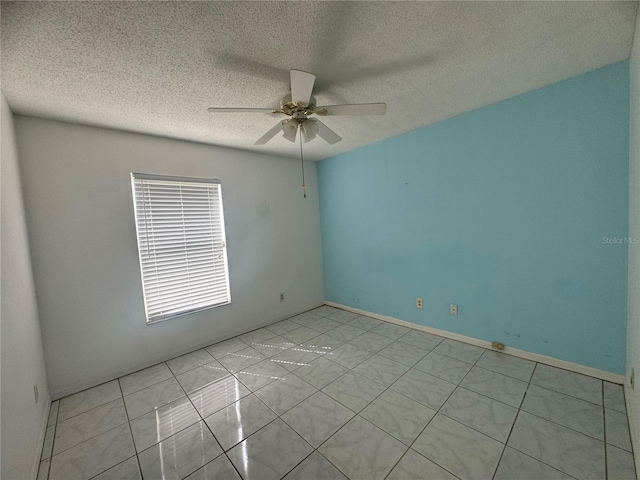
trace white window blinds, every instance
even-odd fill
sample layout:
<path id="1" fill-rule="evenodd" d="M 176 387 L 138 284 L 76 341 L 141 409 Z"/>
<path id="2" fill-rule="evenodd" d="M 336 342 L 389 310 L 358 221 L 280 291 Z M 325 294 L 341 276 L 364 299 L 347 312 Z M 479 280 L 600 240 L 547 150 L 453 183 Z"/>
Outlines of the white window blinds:
<path id="1" fill-rule="evenodd" d="M 221 188 L 220 180 L 162 176 L 131 173 L 139 253 L 147 323 L 212 307 L 230 303 L 230 294 Z"/>

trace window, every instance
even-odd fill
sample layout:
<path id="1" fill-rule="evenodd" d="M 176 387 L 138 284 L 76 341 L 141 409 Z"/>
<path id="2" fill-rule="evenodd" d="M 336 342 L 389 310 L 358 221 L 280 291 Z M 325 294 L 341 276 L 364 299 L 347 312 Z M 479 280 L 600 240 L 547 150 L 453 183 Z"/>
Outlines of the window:
<path id="1" fill-rule="evenodd" d="M 139 254 L 147 324 L 180 315 L 230 303 L 230 294 L 221 186 L 220 180 L 163 176 L 131 173 Z"/>

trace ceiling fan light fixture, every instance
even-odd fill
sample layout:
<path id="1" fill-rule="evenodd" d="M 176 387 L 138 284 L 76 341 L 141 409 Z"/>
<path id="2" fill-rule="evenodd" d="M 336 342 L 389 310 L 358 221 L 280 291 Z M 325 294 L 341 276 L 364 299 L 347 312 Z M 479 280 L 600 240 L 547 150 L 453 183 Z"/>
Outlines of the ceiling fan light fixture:
<path id="1" fill-rule="evenodd" d="M 318 131 L 318 127 L 314 119 L 306 119 L 301 125 L 301 131 L 303 141 L 306 143 L 312 140 L 316 137 Z"/>
<path id="2" fill-rule="evenodd" d="M 283 136 L 286 139 L 294 143 L 296 138 L 298 127 L 298 123 L 295 119 L 290 119 L 282 122 Z"/>

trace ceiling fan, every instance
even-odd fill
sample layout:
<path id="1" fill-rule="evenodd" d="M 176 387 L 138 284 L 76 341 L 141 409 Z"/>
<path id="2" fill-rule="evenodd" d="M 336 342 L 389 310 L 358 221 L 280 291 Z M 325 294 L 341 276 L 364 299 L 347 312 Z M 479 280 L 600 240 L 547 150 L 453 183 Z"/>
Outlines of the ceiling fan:
<path id="1" fill-rule="evenodd" d="M 310 73 L 298 70 L 290 70 L 291 94 L 282 98 L 280 109 L 264 108 L 237 108 L 209 107 L 207 112 L 220 113 L 232 112 L 230 113 L 243 112 L 248 113 L 257 112 L 280 113 L 286 115 L 291 118 L 279 122 L 256 141 L 254 145 L 264 145 L 282 130 L 284 139 L 295 142 L 298 130 L 301 132 L 301 141 L 307 142 L 318 136 L 322 138 L 330 144 L 338 143 L 342 138 L 317 118 L 310 118 L 311 115 L 323 116 L 342 115 L 382 115 L 386 113 L 387 105 L 382 103 L 352 104 L 317 106 L 315 97 L 311 96 L 316 76 Z"/>

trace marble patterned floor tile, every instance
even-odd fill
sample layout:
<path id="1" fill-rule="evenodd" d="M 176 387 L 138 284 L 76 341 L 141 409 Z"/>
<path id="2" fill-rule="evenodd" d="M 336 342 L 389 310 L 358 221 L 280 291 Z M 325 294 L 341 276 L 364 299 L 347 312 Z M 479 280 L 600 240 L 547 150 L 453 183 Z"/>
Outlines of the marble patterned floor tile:
<path id="1" fill-rule="evenodd" d="M 608 444 L 606 447 L 607 455 L 607 480 L 637 480 L 636 473 L 634 466 L 634 459 L 632 453 Z"/>
<path id="2" fill-rule="evenodd" d="M 176 379 L 172 378 L 138 391 L 124 397 L 124 401 L 129 419 L 131 420 L 180 398 L 185 396 L 184 391 Z"/>
<path id="3" fill-rule="evenodd" d="M 392 390 L 386 390 L 363 410 L 360 415 L 392 436 L 409 446 L 418 436 L 437 412 L 416 402 Z"/>
<path id="4" fill-rule="evenodd" d="M 244 334 L 234 338 L 236 338 L 248 344 L 254 343 L 261 343 L 272 338 L 276 336 L 277 334 L 265 328 L 260 328 Z"/>
<path id="5" fill-rule="evenodd" d="M 315 314 L 320 316 L 327 317 L 333 314 L 338 312 L 342 312 L 343 310 L 333 307 L 326 305 L 324 305 L 309 311 L 309 313 Z"/>
<path id="6" fill-rule="evenodd" d="M 310 340 L 322 333 L 305 326 L 299 326 L 298 328 L 289 331 L 281 335 L 293 343 L 297 345 Z"/>
<path id="7" fill-rule="evenodd" d="M 356 413 L 362 410 L 372 401 L 385 390 L 385 387 L 363 376 L 353 372 L 349 372 L 344 375 L 322 389 L 323 392 L 350 409 Z"/>
<path id="8" fill-rule="evenodd" d="M 335 338 L 344 342 L 347 342 L 367 332 L 365 330 L 346 324 L 336 328 L 325 333 L 325 334 Z"/>
<path id="9" fill-rule="evenodd" d="M 519 408 L 528 386 L 526 382 L 486 369 L 474 366 L 465 377 L 460 384 L 460 386 L 507 404 L 517 408 Z"/>
<path id="10" fill-rule="evenodd" d="M 214 361 L 214 359 L 205 349 L 201 349 L 172 359 L 166 362 L 167 365 L 175 376 L 200 366 L 208 364 Z"/>
<path id="11" fill-rule="evenodd" d="M 255 392 L 255 395 L 277 414 L 281 415 L 296 405 L 316 392 L 315 388 L 293 374 L 289 375 L 266 386 Z"/>
<path id="12" fill-rule="evenodd" d="M 53 424 L 54 426 L 57 421 L 59 406 L 60 401 L 58 400 L 57 400 L 52 402 L 50 407 L 48 419 L 47 426 L 52 426 Z"/>
<path id="13" fill-rule="evenodd" d="M 410 329 L 406 327 L 398 325 L 393 324 L 388 322 L 382 322 L 381 324 L 374 328 L 370 330 L 373 333 L 379 334 L 396 340 L 398 339 L 410 331 Z"/>
<path id="14" fill-rule="evenodd" d="M 414 443 L 412 447 L 416 451 L 463 480 L 484 480 L 492 478 L 498 464 L 504 445 L 462 424 L 438 413 Z"/>
<path id="15" fill-rule="evenodd" d="M 287 475 L 285 476 L 283 480 L 348 480 L 343 474 L 317 451 L 315 451 Z"/>
<path id="16" fill-rule="evenodd" d="M 47 459 L 40 462 L 37 475 L 36 480 L 47 480 L 49 473 L 50 460 L 48 457 Z"/>
<path id="17" fill-rule="evenodd" d="M 319 452 L 346 475 L 351 480 L 383 480 L 407 450 L 408 447 L 363 418 L 356 416 L 319 448 Z"/>
<path id="18" fill-rule="evenodd" d="M 282 320 L 282 321 L 269 325 L 265 328 L 270 331 L 277 335 L 281 335 L 284 333 L 288 332 L 297 328 L 300 326 L 299 324 L 290 320 Z"/>
<path id="19" fill-rule="evenodd" d="M 154 411 L 147 413 L 130 422 L 130 425 L 133 436 L 134 442 L 137 452 L 141 452 L 155 444 L 175 434 L 200 421 L 200 416 L 188 398 L 185 397 L 158 408 Z"/>
<path id="20" fill-rule="evenodd" d="M 534 385 L 530 385 L 521 408 L 527 412 L 593 437 L 604 442 L 604 421 L 602 407 L 579 399 Z"/>
<path id="21" fill-rule="evenodd" d="M 255 342 L 251 343 L 251 347 L 258 351 L 266 357 L 272 357 L 289 349 L 297 345 L 281 336 L 277 336 L 272 338 L 261 343 Z"/>
<path id="22" fill-rule="evenodd" d="M 352 411 L 338 403 L 332 398 L 321 392 L 317 392 L 284 414 L 281 418 L 310 444 L 316 449 L 351 419 L 355 415 Z"/>
<path id="23" fill-rule="evenodd" d="M 354 368 L 353 371 L 379 383 L 387 387 L 389 386 L 402 376 L 410 367 L 382 356 L 378 355 L 374 355 Z"/>
<path id="24" fill-rule="evenodd" d="M 373 355 L 373 353 L 359 347 L 349 344 L 344 344 L 334 350 L 328 357 L 330 360 L 350 369 L 355 367 Z"/>
<path id="25" fill-rule="evenodd" d="M 249 395 L 204 419 L 205 421 L 220 444 L 225 452 L 278 417 L 262 402 L 254 395 Z"/>
<path id="26" fill-rule="evenodd" d="M 248 367 L 254 364 L 258 363 L 266 358 L 263 354 L 251 347 L 247 347 L 246 349 L 235 351 L 217 359 L 221 365 L 232 373 Z"/>
<path id="27" fill-rule="evenodd" d="M 428 351 L 418 347 L 398 341 L 395 341 L 378 352 L 378 354 L 386 357 L 408 366 L 412 367 L 426 355 Z"/>
<path id="28" fill-rule="evenodd" d="M 356 313 L 343 310 L 337 310 L 326 316 L 333 320 L 338 321 L 342 323 L 346 323 L 361 316 Z"/>
<path id="29" fill-rule="evenodd" d="M 176 378 L 187 394 L 211 384 L 231 374 L 218 361 L 214 360 L 211 363 L 198 367 L 176 376 Z"/>
<path id="30" fill-rule="evenodd" d="M 448 356 L 441 355 L 432 351 L 416 364 L 414 368 L 452 383 L 459 384 L 471 369 L 473 365 Z"/>
<path id="31" fill-rule="evenodd" d="M 290 373 L 289 371 L 278 364 L 267 359 L 239 371 L 233 375 L 244 384 L 248 388 L 252 391 L 255 391 L 263 387 L 276 380 L 280 380 Z"/>
<path id="32" fill-rule="evenodd" d="M 376 353 L 378 352 L 393 342 L 393 340 L 387 337 L 376 334 L 369 332 L 367 332 L 355 338 L 348 343 L 350 343 L 366 350 Z"/>
<path id="33" fill-rule="evenodd" d="M 249 345 L 242 341 L 236 337 L 235 337 L 228 340 L 211 345 L 205 348 L 206 351 L 216 359 L 218 360 L 222 357 L 234 352 L 246 349 Z"/>
<path id="34" fill-rule="evenodd" d="M 623 449 L 631 452 L 632 450 L 627 414 L 605 408 L 606 443 Z"/>
<path id="35" fill-rule="evenodd" d="M 140 468 L 138 462 L 137 457 L 134 456 L 96 476 L 91 480 L 141 480 Z"/>
<path id="36" fill-rule="evenodd" d="M 226 455 L 221 455 L 205 465 L 184 479 L 186 480 L 242 480 Z"/>
<path id="37" fill-rule="evenodd" d="M 386 480 L 457 480 L 457 477 L 448 472 L 410 448 L 389 475 Z"/>
<path id="38" fill-rule="evenodd" d="M 571 480 L 573 478 L 535 459 L 509 447 L 506 447 L 493 480 L 512 480 L 516 479 L 521 480 Z"/>
<path id="39" fill-rule="evenodd" d="M 348 321 L 348 325 L 365 330 L 369 331 L 383 323 L 382 321 L 365 316 L 359 316 L 356 318 Z"/>
<path id="40" fill-rule="evenodd" d="M 484 353 L 485 349 L 480 347 L 457 341 L 450 339 L 446 339 L 438 345 L 433 351 L 439 354 L 448 356 L 464 362 L 474 364 L 480 357 Z"/>
<path id="41" fill-rule="evenodd" d="M 604 404 L 605 408 L 608 408 L 619 412 L 626 413 L 626 407 L 625 403 L 624 390 L 622 385 L 614 384 L 609 382 L 603 381 L 604 395 Z"/>
<path id="42" fill-rule="evenodd" d="M 96 407 L 110 402 L 122 396 L 117 379 L 63 398 L 60 401 L 57 421 L 60 422 L 78 414 L 83 413 Z"/>
<path id="43" fill-rule="evenodd" d="M 346 343 L 340 340 L 325 334 L 322 334 L 306 342 L 302 342 L 300 346 L 309 350 L 319 355 L 329 355 L 336 349 Z"/>
<path id="44" fill-rule="evenodd" d="M 204 388 L 189 394 L 190 399 L 202 417 L 208 416 L 224 408 L 251 393 L 244 385 L 233 376 L 223 378 L 219 381 Z"/>
<path id="45" fill-rule="evenodd" d="M 312 452 L 313 448 L 280 419 L 276 419 L 268 425 L 228 451 L 229 458 L 245 480 L 278 480 L 292 469 Z"/>
<path id="46" fill-rule="evenodd" d="M 49 480 L 83 480 L 101 473 L 135 455 L 135 451 L 128 424 L 125 424 L 115 428 L 60 453 L 52 457 L 50 471 Z"/>
<path id="47" fill-rule="evenodd" d="M 414 369 L 411 369 L 389 388 L 418 402 L 437 411 L 442 406 L 455 389 L 456 385 L 433 376 L 424 373 Z"/>
<path id="48" fill-rule="evenodd" d="M 222 454 L 222 450 L 203 421 L 201 421 L 167 438 L 138 454 L 141 471 L 144 479 L 179 480 L 194 472 L 217 457 Z"/>
<path id="49" fill-rule="evenodd" d="M 57 454 L 122 424 L 126 424 L 128 420 L 122 398 L 118 399 L 58 423 L 56 427 L 53 454 Z"/>
<path id="50" fill-rule="evenodd" d="M 601 380 L 547 365 L 537 364 L 530 383 L 537 385 L 587 401 L 600 405 L 604 402 L 602 400 L 603 394 Z"/>
<path id="51" fill-rule="evenodd" d="M 276 363 L 283 368 L 290 372 L 296 371 L 297 369 L 308 365 L 320 356 L 312 350 L 301 346 L 293 346 L 293 347 L 274 356 L 269 359 L 272 362 Z"/>
<path id="52" fill-rule="evenodd" d="M 320 318 L 326 318 L 316 314 L 311 311 L 307 312 L 289 318 L 287 319 L 297 323 L 300 325 L 307 325 L 312 322 Z"/>
<path id="53" fill-rule="evenodd" d="M 605 466 L 604 443 L 585 435 L 523 411 L 520 411 L 507 445 L 576 478 L 588 480 L 600 480 L 605 477 Z"/>
<path id="54" fill-rule="evenodd" d="M 424 332 L 413 330 L 411 330 L 397 340 L 413 345 L 426 350 L 430 351 L 437 347 L 444 339 L 444 338 Z"/>
<path id="55" fill-rule="evenodd" d="M 320 333 L 324 333 L 330 330 L 332 330 L 342 325 L 342 323 L 323 317 L 309 323 L 308 322 L 306 326 Z"/>
<path id="56" fill-rule="evenodd" d="M 47 459 L 51 457 L 53 448 L 54 439 L 55 425 L 46 428 L 44 441 L 40 459 L 42 461 Z"/>
<path id="57" fill-rule="evenodd" d="M 439 412 L 502 443 L 506 442 L 518 412 L 518 409 L 463 388 L 459 387 L 453 393 L 442 407 Z"/>
<path id="58" fill-rule="evenodd" d="M 165 363 L 161 363 L 151 367 L 138 371 L 126 376 L 120 377 L 119 380 L 122 391 L 122 395 L 128 395 L 142 389 L 173 377 L 173 375 L 171 371 Z"/>
<path id="59" fill-rule="evenodd" d="M 534 362 L 503 353 L 487 350 L 485 351 L 475 365 L 505 375 L 527 382 L 530 380 L 536 365 Z"/>
<path id="60" fill-rule="evenodd" d="M 346 373 L 348 369 L 324 357 L 320 357 L 309 364 L 301 367 L 294 372 L 296 376 L 298 376 L 316 388 L 321 389 L 341 376 Z"/>

